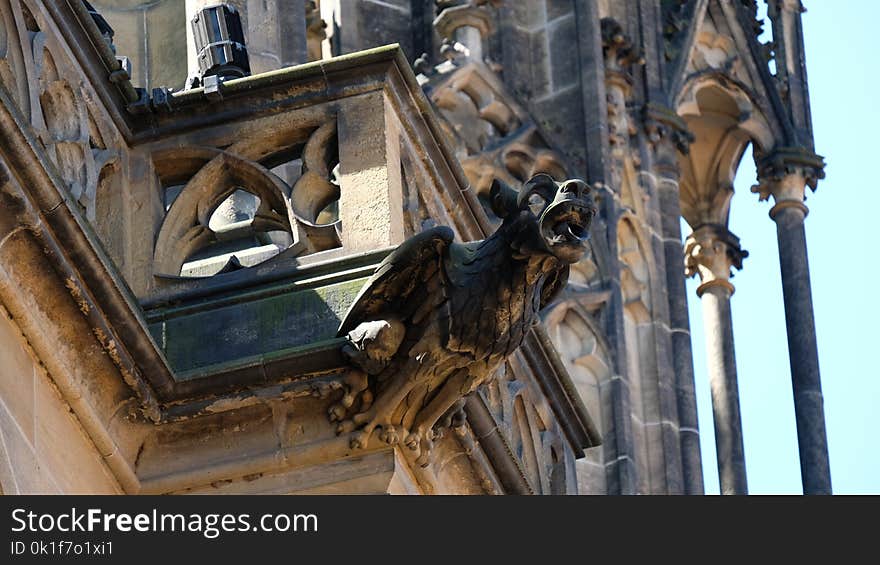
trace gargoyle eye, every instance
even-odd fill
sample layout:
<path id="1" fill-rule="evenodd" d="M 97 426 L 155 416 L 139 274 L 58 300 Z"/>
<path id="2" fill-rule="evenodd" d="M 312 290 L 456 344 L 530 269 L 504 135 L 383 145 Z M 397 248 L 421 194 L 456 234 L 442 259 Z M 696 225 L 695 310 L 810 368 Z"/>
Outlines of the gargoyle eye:
<path id="1" fill-rule="evenodd" d="M 534 193 L 529 196 L 528 200 L 528 204 L 530 209 L 535 216 L 539 216 L 543 211 L 545 207 L 547 202 L 544 197 L 537 193 Z"/>

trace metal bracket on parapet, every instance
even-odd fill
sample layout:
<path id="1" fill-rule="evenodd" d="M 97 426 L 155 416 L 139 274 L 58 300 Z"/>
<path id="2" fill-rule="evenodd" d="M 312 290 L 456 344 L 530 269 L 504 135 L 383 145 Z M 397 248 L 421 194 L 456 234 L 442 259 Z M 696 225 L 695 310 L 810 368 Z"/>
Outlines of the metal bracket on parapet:
<path id="1" fill-rule="evenodd" d="M 146 89 L 140 88 L 136 88 L 135 91 L 139 98 L 135 101 L 130 103 L 126 106 L 126 110 L 133 115 L 138 115 L 147 113 L 151 111 L 150 100 L 150 96 Z"/>
<path id="2" fill-rule="evenodd" d="M 171 104 L 172 92 L 171 90 L 165 87 L 161 87 L 152 89 L 152 95 L 150 103 L 152 109 L 158 112 L 171 112 L 173 109 Z"/>
<path id="3" fill-rule="evenodd" d="M 216 75 L 211 75 L 203 78 L 203 82 L 204 94 L 207 99 L 212 102 L 220 102 L 223 98 L 222 92 L 223 84 L 222 80 Z"/>

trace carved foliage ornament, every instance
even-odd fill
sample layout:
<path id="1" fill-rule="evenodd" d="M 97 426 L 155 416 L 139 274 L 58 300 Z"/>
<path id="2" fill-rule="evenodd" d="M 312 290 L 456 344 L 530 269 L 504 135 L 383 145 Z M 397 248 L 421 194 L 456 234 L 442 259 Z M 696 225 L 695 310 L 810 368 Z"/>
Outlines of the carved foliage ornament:
<path id="1" fill-rule="evenodd" d="M 689 278 L 699 274 L 701 285 L 697 291 L 698 295 L 702 295 L 703 291 L 710 286 L 715 285 L 725 286 L 732 294 L 733 288 L 728 279 L 733 276 L 732 268 L 742 270 L 743 260 L 750 254 L 741 248 L 739 239 L 724 226 L 712 224 L 707 224 L 697 228 L 686 240 L 685 249 L 685 273 Z"/>
<path id="2" fill-rule="evenodd" d="M 800 202 L 806 199 L 805 186 L 815 191 L 819 180 L 825 178 L 824 168 L 825 164 L 823 157 L 803 148 L 797 147 L 778 147 L 765 155 L 757 150 L 755 154 L 759 183 L 751 188 L 751 192 L 759 195 L 759 200 L 766 201 L 772 195 L 777 202 L 786 201 Z"/>
<path id="3" fill-rule="evenodd" d="M 433 228 L 409 239 L 384 260 L 354 302 L 337 332 L 348 339 L 342 351 L 352 365 L 347 377 L 348 387 L 342 399 L 330 408 L 330 420 L 339 422 L 337 433 L 354 432 L 352 447 L 363 447 L 374 429 L 381 428 L 380 439 L 392 445 L 401 441 L 412 450 L 419 451 L 418 463 L 428 466 L 434 438 L 447 426 L 464 421 L 457 416 L 465 398 L 490 377 L 503 361 L 519 347 L 530 327 L 539 321 L 539 310 L 550 303 L 566 282 L 570 265 L 584 256 L 590 224 L 596 212 L 587 184 L 577 179 L 558 183 L 546 175 L 538 175 L 527 182 L 519 193 L 497 181 L 492 190 L 493 208 L 504 220 L 499 229 L 485 240 L 463 244 L 454 243 L 451 229 L 444 227 Z"/>

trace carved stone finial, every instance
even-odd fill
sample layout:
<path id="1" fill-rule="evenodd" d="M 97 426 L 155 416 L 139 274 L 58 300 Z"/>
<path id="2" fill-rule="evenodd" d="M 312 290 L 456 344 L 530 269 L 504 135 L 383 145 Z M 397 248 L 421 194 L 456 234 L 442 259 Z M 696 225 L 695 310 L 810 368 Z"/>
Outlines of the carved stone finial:
<path id="1" fill-rule="evenodd" d="M 631 118 L 629 104 L 632 92 L 632 77 L 629 72 L 629 67 L 633 64 L 643 64 L 644 60 L 638 50 L 624 33 L 620 24 L 611 18 L 604 18 L 600 21 L 605 64 L 606 106 L 608 114 L 608 138 L 612 156 L 619 159 L 625 154 L 631 138 L 637 131 L 635 121 Z"/>
<path id="2" fill-rule="evenodd" d="M 486 39 L 495 32 L 495 18 L 490 6 L 495 7 L 500 5 L 500 0 L 438 0 L 437 5 L 438 14 L 433 22 L 433 26 L 438 35 L 443 39 L 444 44 L 448 42 L 462 46 L 465 54 L 475 60 L 484 60 L 483 52 Z"/>
<path id="3" fill-rule="evenodd" d="M 767 155 L 759 156 L 756 160 L 759 183 L 751 187 L 751 192 L 759 194 L 759 201 L 766 201 L 772 195 L 776 204 L 770 212 L 772 218 L 781 208 L 794 207 L 802 209 L 805 215 L 809 211 L 803 203 L 806 198 L 806 187 L 815 192 L 819 180 L 824 178 L 824 158 L 811 151 L 797 147 L 777 147 Z"/>
<path id="4" fill-rule="evenodd" d="M 634 64 L 644 64 L 644 60 L 640 52 L 625 33 L 621 25 L 615 19 L 606 17 L 601 20 L 601 29 L 603 52 L 607 71 L 626 72 L 626 68 Z"/>
<path id="5" fill-rule="evenodd" d="M 687 277 L 699 276 L 702 283 L 697 289 L 697 293 L 700 297 L 709 287 L 718 286 L 726 288 L 731 295 L 735 289 L 729 280 L 733 276 L 732 269 L 742 270 L 742 261 L 750 254 L 741 248 L 739 239 L 724 226 L 716 224 L 706 224 L 697 228 L 687 239 L 685 243 L 685 273 Z"/>
<path id="6" fill-rule="evenodd" d="M 446 426 L 463 420 L 453 417 L 461 408 L 463 399 L 491 377 L 499 366 L 520 346 L 530 328 L 539 321 L 539 310 L 552 301 L 565 285 L 570 266 L 584 256 L 592 218 L 596 212 L 587 183 L 576 179 L 558 183 L 546 175 L 536 175 L 518 192 L 496 181 L 491 192 L 492 208 L 505 219 L 496 232 L 482 242 L 453 243 L 453 231 L 445 227 L 432 228 L 407 240 L 383 261 L 356 299 L 337 332 L 348 339 L 342 351 L 351 364 L 346 390 L 339 402 L 330 408 L 330 420 L 339 422 L 337 433 L 354 432 L 351 447 L 365 447 L 374 429 L 380 429 L 379 439 L 391 445 L 402 443 L 419 454 L 417 463 L 428 466 L 433 443 Z"/>
<path id="7" fill-rule="evenodd" d="M 484 63 L 492 70 L 499 73 L 501 65 L 491 60 L 485 52 L 487 40 L 496 30 L 496 16 L 492 10 L 502 4 L 504 0 L 435 0 L 436 11 L 437 15 L 432 23 L 433 28 L 440 40 L 439 44 L 434 41 L 435 51 L 422 53 L 413 63 L 413 68 L 420 74 L 419 81 L 424 83 L 439 75 L 446 74 L 475 61 Z M 437 64 L 438 55 L 441 62 Z"/>

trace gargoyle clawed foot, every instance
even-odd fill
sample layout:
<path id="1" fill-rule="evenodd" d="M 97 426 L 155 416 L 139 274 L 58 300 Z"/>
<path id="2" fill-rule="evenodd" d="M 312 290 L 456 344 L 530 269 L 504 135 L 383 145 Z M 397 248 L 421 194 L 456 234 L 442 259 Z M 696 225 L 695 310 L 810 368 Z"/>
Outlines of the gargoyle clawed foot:
<path id="1" fill-rule="evenodd" d="M 357 431 L 351 438 L 350 445 L 353 449 L 366 447 L 370 436 L 375 428 L 380 428 L 379 440 L 391 445 L 396 445 L 400 438 L 396 427 L 388 423 L 379 413 L 376 406 L 370 406 L 369 408 L 339 422 L 336 431 L 337 435 Z"/>
<path id="2" fill-rule="evenodd" d="M 425 430 L 422 428 L 418 428 L 408 435 L 404 443 L 409 449 L 414 451 L 418 450 L 419 454 L 416 461 L 421 467 L 427 467 L 431 461 L 431 452 L 433 448 L 433 439 L 435 439 L 435 432 L 431 429 Z"/>
<path id="3" fill-rule="evenodd" d="M 379 440 L 391 446 L 397 445 L 400 441 L 400 436 L 396 427 L 389 424 L 385 424 L 380 426 L 368 425 L 364 428 L 353 435 L 350 442 L 350 447 L 354 449 L 366 447 L 373 429 L 377 427 L 380 429 L 379 436 Z M 349 420 L 342 423 L 340 425 L 346 424 L 346 428 L 348 428 L 348 423 L 352 426 L 356 426 L 357 415 L 355 415 L 355 421 Z M 346 429 L 343 431 L 351 431 L 351 429 Z"/>
<path id="4" fill-rule="evenodd" d="M 448 429 L 455 429 L 460 428 L 466 424 L 466 416 L 464 411 L 464 407 L 466 402 L 466 398 L 461 398 L 447 411 L 435 427 L 435 435 L 442 435 L 442 431 Z"/>
<path id="5" fill-rule="evenodd" d="M 400 439 L 399 435 L 395 426 L 391 425 L 386 425 L 381 427 L 381 431 L 379 436 L 380 440 L 391 446 L 397 445 L 399 443 Z"/>
<path id="6" fill-rule="evenodd" d="M 351 417 L 339 421 L 336 430 L 337 435 L 351 432 L 365 424 L 371 422 L 374 418 L 374 410 L 371 409 L 366 411 L 355 414 Z M 358 434 L 352 439 L 351 443 L 352 447 L 365 447 L 367 439 L 376 425 L 368 425 Z M 331 413 L 331 422 L 332 420 L 332 411 Z"/>
<path id="7" fill-rule="evenodd" d="M 345 423 L 348 416 L 357 403 L 357 409 L 361 412 L 367 411 L 371 406 L 373 398 L 372 392 L 368 388 L 368 376 L 362 371 L 353 369 L 348 372 L 343 381 L 342 386 L 344 393 L 341 399 L 329 407 L 328 415 L 331 422 L 341 422 L 337 432 L 350 431 L 353 427 L 347 430 Z"/>

